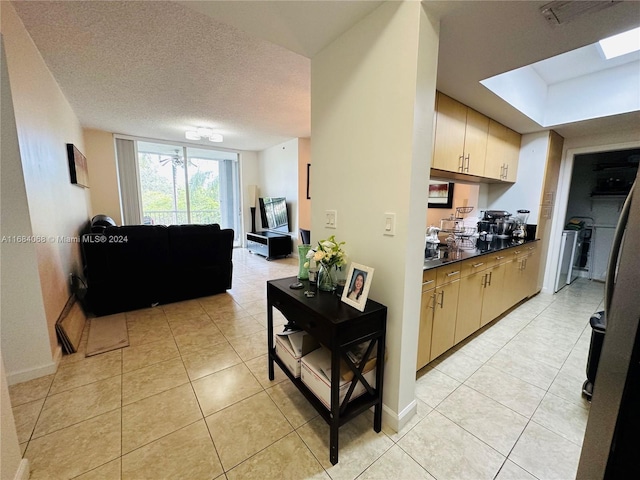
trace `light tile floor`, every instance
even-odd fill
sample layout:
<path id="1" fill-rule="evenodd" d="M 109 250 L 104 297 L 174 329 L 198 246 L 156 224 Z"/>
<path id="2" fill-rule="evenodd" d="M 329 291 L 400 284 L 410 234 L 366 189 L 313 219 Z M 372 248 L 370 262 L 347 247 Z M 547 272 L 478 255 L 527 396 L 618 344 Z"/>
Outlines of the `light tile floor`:
<path id="1" fill-rule="evenodd" d="M 590 405 L 581 396 L 591 332 L 588 321 L 591 314 L 602 308 L 603 284 L 581 279 L 555 295 L 537 295 L 418 372 L 416 391 L 419 412 L 399 434 L 385 427 L 379 434 L 374 433 L 370 411 L 340 428 L 340 462 L 333 467 L 328 460 L 328 427 L 276 366 L 276 378 L 272 382 L 267 379 L 265 280 L 296 275 L 298 262 L 292 258 L 268 262 L 241 249 L 235 250 L 233 288 L 225 294 L 127 313 L 131 346 L 86 359 L 83 352 L 64 357 L 56 374 L 9 387 L 21 446 L 32 467 L 32 479 L 267 479 L 469 479 L 574 479 Z M 285 321 L 281 315 L 275 315 L 278 325 Z"/>

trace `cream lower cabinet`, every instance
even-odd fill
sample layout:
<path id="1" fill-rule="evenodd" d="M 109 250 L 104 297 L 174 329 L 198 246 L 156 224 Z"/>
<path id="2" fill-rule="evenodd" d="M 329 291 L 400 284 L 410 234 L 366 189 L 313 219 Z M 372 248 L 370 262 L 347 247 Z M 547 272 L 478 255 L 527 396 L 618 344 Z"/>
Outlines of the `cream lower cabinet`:
<path id="1" fill-rule="evenodd" d="M 417 360 L 417 369 L 421 368 L 501 315 L 522 300 L 535 294 L 540 290 L 537 282 L 540 264 L 539 242 L 533 242 L 432 269 L 423 271 L 422 297 Z"/>
<path id="2" fill-rule="evenodd" d="M 503 313 L 506 309 L 503 300 L 504 289 L 505 263 L 498 263 L 485 272 L 483 299 L 480 322 L 481 327 L 489 323 Z"/>
<path id="3" fill-rule="evenodd" d="M 486 280 L 486 271 L 488 267 L 487 258 L 484 256 L 462 262 L 457 317 L 454 339 L 455 345 L 479 329 L 481 320 L 481 307 L 483 303 L 483 298 Z"/>
<path id="4" fill-rule="evenodd" d="M 460 281 L 461 263 L 454 263 L 454 264 L 443 266 L 436 269 L 436 274 L 435 303 L 433 313 L 433 323 L 431 341 L 430 361 L 434 359 L 452 347 L 455 343 L 455 331 Z"/>
<path id="5" fill-rule="evenodd" d="M 457 314 L 458 299 L 460 284 L 460 279 L 455 280 L 442 286 L 435 287 L 435 303 L 433 321 L 430 358 L 432 360 L 451 348 L 455 343 L 454 339 Z"/>
<path id="6" fill-rule="evenodd" d="M 537 244 L 527 245 L 513 248 L 509 254 L 510 258 L 505 265 L 504 284 L 504 310 L 510 308 L 524 299 L 533 295 L 538 292 L 537 285 L 540 259 Z"/>
<path id="7" fill-rule="evenodd" d="M 418 370 L 427 364 L 431 360 L 430 356 L 431 352 L 431 343 L 436 296 L 435 292 L 436 276 L 436 270 L 428 270 L 423 272 L 423 278 L 421 299 L 420 322 L 419 328 L 418 351 L 416 368 Z"/>

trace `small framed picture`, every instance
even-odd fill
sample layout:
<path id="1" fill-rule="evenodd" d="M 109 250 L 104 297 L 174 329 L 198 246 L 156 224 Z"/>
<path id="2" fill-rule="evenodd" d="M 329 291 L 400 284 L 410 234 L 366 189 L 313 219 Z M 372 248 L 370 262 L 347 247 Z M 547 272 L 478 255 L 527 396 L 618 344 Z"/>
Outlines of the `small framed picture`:
<path id="1" fill-rule="evenodd" d="M 374 271 L 373 268 L 355 263 L 351 263 L 349 269 L 344 289 L 342 295 L 341 300 L 351 306 L 361 311 L 364 311 Z"/>

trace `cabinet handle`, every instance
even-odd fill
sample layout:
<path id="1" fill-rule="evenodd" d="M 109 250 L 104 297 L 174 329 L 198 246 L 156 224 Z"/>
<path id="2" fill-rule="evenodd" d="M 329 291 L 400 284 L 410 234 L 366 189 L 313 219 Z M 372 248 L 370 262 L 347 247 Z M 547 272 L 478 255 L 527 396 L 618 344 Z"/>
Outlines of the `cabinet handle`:
<path id="1" fill-rule="evenodd" d="M 466 162 L 466 166 L 464 170 L 466 172 L 470 171 L 469 170 L 470 162 L 470 154 L 467 154 L 466 159 L 465 157 Z"/>
<path id="2" fill-rule="evenodd" d="M 458 170 L 461 172 L 465 171 L 464 170 L 464 155 L 460 155 L 459 158 L 459 163 Z"/>
<path id="3" fill-rule="evenodd" d="M 483 280 L 482 278 L 481 286 L 484 288 L 486 288 L 487 284 L 487 274 L 486 274 L 484 275 L 483 276 Z"/>
<path id="4" fill-rule="evenodd" d="M 499 177 L 500 179 L 504 179 L 504 163 L 503 163 L 500 168 L 500 173 Z"/>
<path id="5" fill-rule="evenodd" d="M 492 276 L 492 272 L 489 272 L 488 275 L 488 281 L 487 286 L 490 286 L 491 284 Z"/>
<path id="6" fill-rule="evenodd" d="M 452 271 L 454 272 L 447 273 L 447 277 L 449 277 L 460 273 L 460 271 Z"/>
<path id="7" fill-rule="evenodd" d="M 427 285 L 434 282 L 434 280 L 429 280 L 427 281 L 422 283 L 423 286 Z"/>
<path id="8" fill-rule="evenodd" d="M 431 306 L 428 308 L 431 308 L 435 314 L 436 300 L 436 293 L 433 293 L 431 297 Z"/>
<path id="9" fill-rule="evenodd" d="M 444 290 L 440 291 L 441 297 L 439 305 L 441 308 L 441 309 L 443 308 L 444 298 Z"/>
<path id="10" fill-rule="evenodd" d="M 484 265 L 484 262 L 480 262 L 482 263 L 473 264 L 472 267 L 475 268 L 479 267 L 480 266 Z"/>
<path id="11" fill-rule="evenodd" d="M 508 172 L 509 164 L 505 164 L 505 170 L 504 179 L 506 180 L 508 177 Z"/>
<path id="12" fill-rule="evenodd" d="M 505 258 L 504 256 L 498 256 L 497 255 L 496 260 L 501 260 Z"/>

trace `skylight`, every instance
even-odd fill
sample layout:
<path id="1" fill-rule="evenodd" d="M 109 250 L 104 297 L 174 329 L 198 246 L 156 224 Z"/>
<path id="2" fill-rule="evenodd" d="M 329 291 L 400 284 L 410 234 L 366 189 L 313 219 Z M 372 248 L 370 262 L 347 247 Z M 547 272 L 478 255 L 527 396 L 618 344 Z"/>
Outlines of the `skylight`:
<path id="1" fill-rule="evenodd" d="M 639 44 L 635 48 L 627 47 L 628 52 L 605 58 L 600 42 L 483 80 L 480 83 L 527 116 L 543 127 L 549 127 L 640 110 L 640 28 L 624 33 L 632 38 L 626 41 L 626 45 Z"/>
<path id="2" fill-rule="evenodd" d="M 604 54 L 606 59 L 610 59 L 640 50 L 640 27 L 634 29 L 599 41 L 599 44 Z"/>

